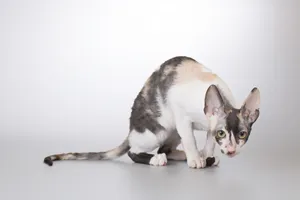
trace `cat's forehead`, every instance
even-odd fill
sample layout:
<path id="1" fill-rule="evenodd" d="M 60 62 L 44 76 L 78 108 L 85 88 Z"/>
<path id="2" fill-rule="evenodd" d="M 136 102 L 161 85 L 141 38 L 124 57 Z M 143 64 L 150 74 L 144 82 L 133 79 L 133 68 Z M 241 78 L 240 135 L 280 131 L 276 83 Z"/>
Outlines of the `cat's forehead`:
<path id="1" fill-rule="evenodd" d="M 246 129 L 247 127 L 242 117 L 239 109 L 232 109 L 231 111 L 226 118 L 226 128 L 229 132 L 233 132 L 236 133 L 242 130 L 242 129 Z"/>

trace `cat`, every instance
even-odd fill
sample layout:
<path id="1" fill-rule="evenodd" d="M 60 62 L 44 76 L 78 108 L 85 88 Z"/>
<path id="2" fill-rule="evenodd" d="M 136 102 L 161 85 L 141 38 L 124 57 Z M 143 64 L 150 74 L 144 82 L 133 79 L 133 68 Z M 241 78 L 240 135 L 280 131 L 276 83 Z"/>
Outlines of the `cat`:
<path id="1" fill-rule="evenodd" d="M 224 81 L 201 63 L 190 57 L 184 56 L 178 56 L 168 59 L 156 70 L 152 74 L 145 83 L 135 99 L 131 111 L 129 132 L 122 144 L 115 148 L 104 152 L 74 153 L 65 153 L 47 156 L 43 162 L 52 167 L 53 161 L 60 160 L 92 160 L 113 159 L 127 154 L 131 159 L 135 163 L 157 166 L 163 166 L 167 165 L 168 160 L 178 160 L 186 162 L 188 167 L 197 169 L 209 166 L 214 166 L 219 164 L 219 158 L 214 155 L 215 146 L 218 145 L 222 153 L 230 157 L 238 155 L 248 140 L 253 126 L 260 114 L 260 90 L 256 87 L 253 88 L 241 107 L 237 107 L 232 93 Z M 198 150 L 193 130 L 206 131 L 206 142 L 203 149 Z M 181 143 L 183 151 L 176 149 Z M 157 153 L 151 154 L 157 148 Z"/>

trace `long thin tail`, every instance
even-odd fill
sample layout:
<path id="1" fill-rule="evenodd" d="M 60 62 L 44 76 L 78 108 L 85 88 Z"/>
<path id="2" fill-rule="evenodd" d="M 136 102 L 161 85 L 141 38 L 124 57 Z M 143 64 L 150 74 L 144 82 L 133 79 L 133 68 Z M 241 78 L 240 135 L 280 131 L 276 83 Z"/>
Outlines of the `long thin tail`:
<path id="1" fill-rule="evenodd" d="M 54 165 L 53 164 L 53 161 L 64 160 L 94 160 L 113 159 L 122 156 L 130 150 L 130 147 L 128 139 L 126 137 L 126 139 L 122 144 L 115 148 L 107 151 L 105 152 L 97 152 L 77 153 L 68 153 L 56 154 L 48 156 L 44 158 L 44 163 L 50 166 Z"/>

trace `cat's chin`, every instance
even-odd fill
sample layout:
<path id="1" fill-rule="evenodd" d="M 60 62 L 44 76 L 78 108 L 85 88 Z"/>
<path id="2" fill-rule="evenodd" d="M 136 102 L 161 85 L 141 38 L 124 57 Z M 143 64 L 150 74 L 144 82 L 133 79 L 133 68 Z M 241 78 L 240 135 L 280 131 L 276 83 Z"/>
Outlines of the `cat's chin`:
<path id="1" fill-rule="evenodd" d="M 232 158 L 236 156 L 238 154 L 226 154 L 227 157 Z"/>

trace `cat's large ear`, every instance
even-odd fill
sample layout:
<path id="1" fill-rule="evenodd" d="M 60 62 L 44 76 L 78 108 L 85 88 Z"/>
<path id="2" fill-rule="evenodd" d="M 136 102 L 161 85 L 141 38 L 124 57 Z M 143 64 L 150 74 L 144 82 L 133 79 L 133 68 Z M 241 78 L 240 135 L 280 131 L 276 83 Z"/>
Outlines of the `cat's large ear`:
<path id="1" fill-rule="evenodd" d="M 210 85 L 206 92 L 205 99 L 204 111 L 205 115 L 209 117 L 214 115 L 215 116 L 219 117 L 223 117 L 226 115 L 225 112 L 225 107 L 224 102 L 220 93 L 218 89 L 215 85 Z"/>
<path id="2" fill-rule="evenodd" d="M 260 106 L 260 93 L 259 89 L 255 87 L 252 90 L 246 99 L 241 109 L 241 113 L 244 119 L 245 119 L 249 122 L 248 123 L 252 124 L 256 121 L 259 116 L 260 112 L 259 110 Z"/>

